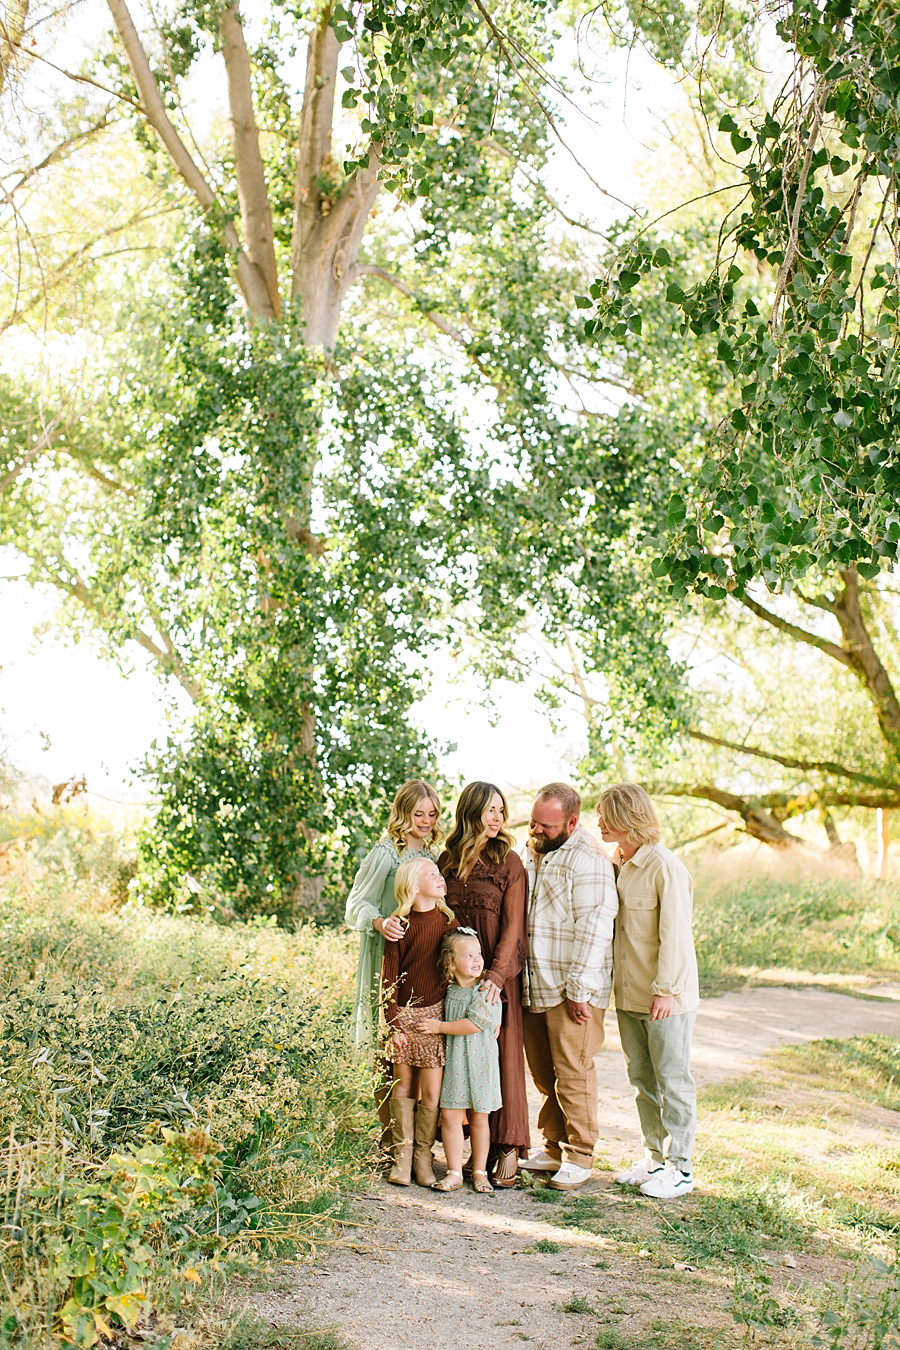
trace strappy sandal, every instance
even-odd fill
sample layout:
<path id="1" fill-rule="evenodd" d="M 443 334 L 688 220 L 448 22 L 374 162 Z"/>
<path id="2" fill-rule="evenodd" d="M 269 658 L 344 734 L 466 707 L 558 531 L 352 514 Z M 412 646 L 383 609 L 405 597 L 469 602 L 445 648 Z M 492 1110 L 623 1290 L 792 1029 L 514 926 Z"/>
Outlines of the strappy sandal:
<path id="1" fill-rule="evenodd" d="M 463 1181 L 461 1172 L 450 1170 L 442 1180 L 434 1183 L 432 1188 L 436 1191 L 445 1193 L 457 1190 L 463 1188 Z M 455 1181 L 450 1179 L 455 1177 Z"/>
<path id="2" fill-rule="evenodd" d="M 486 1171 L 474 1169 L 473 1172 L 473 1188 L 476 1193 L 483 1194 L 493 1194 L 494 1188 L 491 1184 Z M 477 1181 L 479 1177 L 483 1178 L 483 1181 Z"/>
<path id="3" fill-rule="evenodd" d="M 507 1188 L 512 1188 L 516 1186 L 518 1178 L 518 1151 L 514 1148 L 501 1148 L 493 1164 L 493 1179 L 494 1187 Z"/>

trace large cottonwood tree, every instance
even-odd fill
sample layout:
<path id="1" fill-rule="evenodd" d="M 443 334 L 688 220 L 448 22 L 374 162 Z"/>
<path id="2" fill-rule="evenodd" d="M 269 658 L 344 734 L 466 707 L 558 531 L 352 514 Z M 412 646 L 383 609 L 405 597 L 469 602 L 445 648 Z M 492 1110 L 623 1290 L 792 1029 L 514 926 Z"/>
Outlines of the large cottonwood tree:
<path id="1" fill-rule="evenodd" d="M 177 894 L 186 880 L 226 910 L 315 910 L 329 847 L 352 851 L 399 779 L 433 764 L 430 738 L 406 719 L 429 647 L 471 623 L 483 641 L 485 674 L 510 668 L 520 627 L 533 612 L 552 625 L 578 608 L 581 622 L 620 663 L 622 699 L 661 705 L 643 694 L 646 672 L 660 656 L 660 617 L 646 576 L 628 584 L 637 497 L 667 498 L 665 462 L 635 441 L 632 460 L 617 445 L 614 414 L 589 405 L 617 375 L 584 344 L 570 298 L 584 283 L 585 260 L 571 240 L 596 238 L 556 208 L 540 178 L 553 135 L 553 84 L 543 66 L 553 40 L 542 5 L 360 3 L 305 11 L 274 7 L 251 42 L 237 6 L 184 5 L 140 19 L 120 0 L 110 0 L 115 40 L 76 77 L 98 102 L 42 150 L 45 174 L 131 134 L 144 156 L 128 184 L 150 183 L 163 217 L 126 215 L 122 238 L 149 252 L 150 262 L 116 272 L 97 259 L 97 289 L 77 294 L 73 319 L 52 298 L 76 264 L 23 272 L 14 287 L 13 322 L 51 310 L 50 327 L 83 335 L 86 302 L 111 275 L 122 290 L 106 300 L 92 375 L 67 402 L 22 381 L 5 389 L 4 538 L 30 560 L 30 577 L 66 594 L 71 623 L 103 633 L 112 650 L 136 641 L 195 704 L 186 729 L 158 751 L 154 769 L 160 800 L 148 846 L 159 893 Z M 200 58 L 225 66 L 229 137 L 192 135 L 183 97 Z M 285 73 L 292 43 L 307 42 L 306 77 L 296 100 Z M 20 82 L 38 69 L 26 25 Z M 633 588 L 645 586 L 645 619 L 633 624 Z"/>

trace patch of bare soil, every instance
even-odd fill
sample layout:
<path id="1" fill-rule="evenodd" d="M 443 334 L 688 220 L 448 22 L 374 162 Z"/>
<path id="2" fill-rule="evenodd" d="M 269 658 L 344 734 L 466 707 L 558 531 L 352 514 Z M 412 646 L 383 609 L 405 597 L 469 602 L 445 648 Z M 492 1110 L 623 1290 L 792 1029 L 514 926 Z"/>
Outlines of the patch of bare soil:
<path id="1" fill-rule="evenodd" d="M 640 1153 L 632 1095 L 624 1071 L 613 1016 L 598 1064 L 602 1149 L 596 1178 L 578 1194 L 593 1198 L 599 1218 L 590 1233 L 559 1225 L 564 1212 L 558 1203 L 540 1203 L 529 1190 L 501 1191 L 487 1197 L 465 1190 L 443 1196 L 414 1186 L 404 1190 L 379 1182 L 359 1204 L 361 1225 L 312 1265 L 294 1267 L 297 1287 L 253 1295 L 249 1304 L 275 1326 L 301 1322 L 339 1327 L 360 1350 L 477 1350 L 531 1343 L 537 1350 L 595 1344 L 598 1331 L 612 1324 L 626 1341 L 646 1334 L 654 1322 L 717 1330 L 716 1344 L 738 1343 L 727 1309 L 727 1273 L 720 1269 L 691 1270 L 649 1249 L 661 1215 L 690 1211 L 691 1199 L 656 1207 L 619 1192 L 605 1168 Z M 736 1079 L 759 1067 L 766 1050 L 819 1038 L 874 1034 L 900 1035 L 900 1007 L 814 989 L 754 988 L 706 1001 L 698 1015 L 693 1063 L 699 1087 Z M 817 1281 L 833 1263 L 814 1251 L 791 1256 L 790 1282 Z"/>

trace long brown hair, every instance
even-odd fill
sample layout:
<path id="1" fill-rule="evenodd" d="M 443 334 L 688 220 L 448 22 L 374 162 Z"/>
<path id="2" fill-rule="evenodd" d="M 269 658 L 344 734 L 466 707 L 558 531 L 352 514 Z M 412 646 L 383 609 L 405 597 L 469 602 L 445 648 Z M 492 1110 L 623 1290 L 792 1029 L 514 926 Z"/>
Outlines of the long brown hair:
<path id="1" fill-rule="evenodd" d="M 466 879 L 479 858 L 501 865 L 516 842 L 505 826 L 508 816 L 508 806 L 505 796 L 497 786 L 488 782 L 476 781 L 464 787 L 457 802 L 454 826 L 446 842 L 446 848 L 449 855 L 449 870 L 455 871 L 461 879 Z M 495 839 L 488 838 L 482 819 L 495 794 L 502 802 L 504 823 Z"/>
<path id="2" fill-rule="evenodd" d="M 413 815 L 420 801 L 424 798 L 429 798 L 438 813 L 435 824 L 426 842 L 433 850 L 443 837 L 443 831 L 440 820 L 441 810 L 441 802 L 434 788 L 424 780 L 409 780 L 398 789 L 392 804 L 386 831 L 388 837 L 401 855 L 407 846 L 406 836 L 412 829 Z"/>

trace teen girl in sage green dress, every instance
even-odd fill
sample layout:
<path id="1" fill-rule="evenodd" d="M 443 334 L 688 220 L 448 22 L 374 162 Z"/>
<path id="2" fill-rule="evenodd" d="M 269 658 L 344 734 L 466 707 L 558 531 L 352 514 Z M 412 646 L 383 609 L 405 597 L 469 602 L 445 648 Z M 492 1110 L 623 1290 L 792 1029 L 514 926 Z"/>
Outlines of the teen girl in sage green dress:
<path id="1" fill-rule="evenodd" d="M 347 900 L 345 916 L 347 924 L 361 935 L 354 1015 L 357 1044 L 375 1050 L 377 1038 L 382 967 L 385 940 L 396 941 L 403 935 L 403 925 L 392 916 L 395 910 L 394 879 L 400 863 L 410 858 L 421 857 L 436 861 L 443 832 L 440 826 L 440 801 L 433 787 L 421 780 L 411 780 L 401 786 L 393 802 L 385 835 L 362 861 Z"/>

